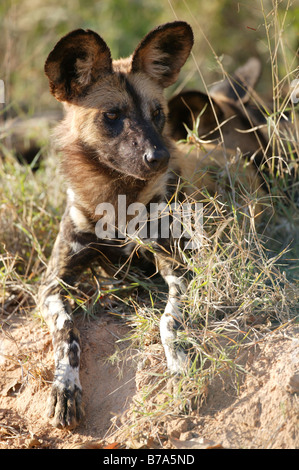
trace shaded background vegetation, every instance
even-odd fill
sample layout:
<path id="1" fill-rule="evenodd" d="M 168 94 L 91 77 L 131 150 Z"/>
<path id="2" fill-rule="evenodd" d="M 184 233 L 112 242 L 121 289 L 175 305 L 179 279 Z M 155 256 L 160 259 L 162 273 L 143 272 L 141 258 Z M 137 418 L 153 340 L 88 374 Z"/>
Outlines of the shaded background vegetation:
<path id="1" fill-rule="evenodd" d="M 274 104 L 273 109 L 285 111 L 289 104 L 283 97 L 290 94 L 290 82 L 298 77 L 299 7 L 297 0 L 118 0 L 0 0 L 0 77 L 5 83 L 5 104 L 0 107 L 0 331 L 9 330 L 15 313 L 36 313 L 36 290 L 55 239 L 64 205 L 64 181 L 59 171 L 58 156 L 49 145 L 51 129 L 40 117 L 30 127 L 28 117 L 38 114 L 48 115 L 51 110 L 61 110 L 61 105 L 51 96 L 43 69 L 47 56 L 61 36 L 76 28 L 88 28 L 97 31 L 110 47 L 114 58 L 131 54 L 138 43 L 147 32 L 159 24 L 177 19 L 188 21 L 193 27 L 195 38 L 193 54 L 181 72 L 179 81 L 167 91 L 168 95 L 183 87 L 202 89 L 223 78 L 224 71 L 230 73 L 252 56 L 260 57 L 264 69 L 257 90 L 266 101 Z M 194 329 L 190 329 L 188 339 L 203 361 L 200 370 L 192 369 L 184 384 L 184 400 L 190 400 L 205 392 L 206 383 L 219 373 L 228 370 L 233 371 L 237 389 L 239 369 L 235 358 L 239 356 L 249 338 L 255 343 L 259 335 L 269 331 L 269 325 L 292 321 L 299 310 L 299 212 L 293 201 L 284 206 L 273 190 L 274 217 L 268 223 L 262 238 L 257 238 L 255 232 L 239 226 L 237 217 L 229 217 L 228 224 L 219 223 L 219 234 L 225 229 L 228 240 L 218 241 L 218 229 L 195 263 L 190 259 L 190 266 L 196 275 L 190 286 L 185 308 L 191 310 Z M 145 387 L 144 403 L 150 386 L 155 393 L 164 379 L 160 367 L 165 361 L 161 348 L 156 352 L 160 313 L 164 305 L 163 290 L 159 282 L 133 274 L 125 286 L 114 281 L 112 290 L 104 285 L 94 292 L 97 285 L 93 273 L 83 279 L 73 304 L 88 316 L 99 310 L 98 299 L 102 299 L 100 309 L 119 316 L 130 310 L 130 323 L 133 327 L 132 340 L 140 352 L 140 363 L 145 364 L 149 354 L 158 359 L 150 372 L 157 382 Z M 20 165 L 15 157 L 17 152 L 9 138 L 19 120 L 25 123 L 24 140 L 41 138 L 36 156 L 42 155 L 39 169 L 34 172 L 32 165 Z M 161 421 L 161 413 L 177 415 L 176 397 L 172 401 L 156 405 L 141 403 L 140 428 L 151 426 L 156 418 Z M 277 113 L 268 116 L 269 129 L 276 138 L 273 122 Z M 11 128 L 6 131 L 2 124 L 7 116 L 13 118 Z M 17 358 L 15 363 L 35 361 L 34 355 L 29 357 Z M 298 141 L 298 123 L 294 128 L 290 141 Z M 296 125 L 294 107 L 289 106 L 290 115 Z M 227 205 L 228 214 L 235 214 L 234 207 Z M 225 336 L 235 338 L 223 346 Z M 137 292 L 136 285 L 145 289 Z M 234 335 L 238 329 L 239 339 Z"/>
<path id="2" fill-rule="evenodd" d="M 6 108 L 17 110 L 24 106 L 30 113 L 59 106 L 49 94 L 47 81 L 43 71 L 43 65 L 48 54 L 60 37 L 75 28 L 89 28 L 98 32 L 110 46 L 114 58 L 130 55 L 139 41 L 147 32 L 158 24 L 176 19 L 186 20 L 192 25 L 195 35 L 194 60 L 190 59 L 181 76 L 181 85 L 187 83 L 189 87 L 204 88 L 196 67 L 200 68 L 203 78 L 208 85 L 222 78 L 220 63 L 229 72 L 253 55 L 261 58 L 264 65 L 262 79 L 258 88 L 265 96 L 270 97 L 273 90 L 270 47 L 280 62 L 280 73 L 281 86 L 286 86 L 284 79 L 291 80 L 296 77 L 294 71 L 297 65 L 296 49 L 298 48 L 299 12 L 298 2 L 292 1 L 256 0 L 240 2 L 235 0 L 99 0 L 14 0 L 2 0 L 0 6 L 0 78 L 5 81 L 6 93 Z M 274 7 L 278 3 L 278 19 L 274 12 Z M 283 34 L 283 46 L 280 40 Z"/>
<path id="3" fill-rule="evenodd" d="M 272 109 L 286 111 L 284 96 L 290 94 L 290 82 L 298 77 L 299 7 L 295 0 L 256 0 L 239 2 L 235 0 L 63 0 L 2 0 L 0 4 L 0 78 L 5 82 L 5 104 L 0 106 L 0 150 L 5 156 L 0 173 L 1 186 L 0 197 L 1 204 L 0 241 L 10 253 L 23 256 L 24 272 L 29 273 L 35 257 L 31 254 L 36 250 L 39 256 L 49 255 L 56 232 L 49 227 L 57 227 L 63 205 L 63 184 L 58 169 L 58 157 L 49 153 L 50 127 L 41 121 L 40 114 L 48 116 L 49 111 L 62 109 L 61 104 L 57 102 L 49 92 L 48 82 L 43 69 L 47 56 L 61 36 L 76 28 L 88 28 L 97 31 L 110 47 L 114 58 L 130 55 L 141 39 L 153 28 L 159 24 L 177 19 L 184 20 L 192 25 L 195 37 L 193 55 L 187 62 L 182 71 L 178 82 L 167 90 L 168 95 L 183 88 L 195 88 L 203 90 L 208 86 L 222 79 L 224 73 L 231 73 L 251 56 L 258 56 L 263 64 L 262 76 L 257 90 L 266 102 L 276 102 Z M 38 142 L 37 157 L 47 156 L 47 163 L 33 178 L 30 169 L 17 166 L 13 155 L 17 152 L 10 137 L 17 122 L 24 120 L 25 128 L 22 146 L 28 145 L 31 138 Z M 293 233 L 285 237 L 279 226 L 274 236 L 279 238 L 278 250 L 285 248 L 294 237 Z M 292 267 L 298 269 L 298 244 L 293 243 L 295 254 L 289 256 L 292 260 Z M 13 117 L 11 129 L 2 131 L 3 118 Z M 29 129 L 27 117 L 39 114 L 37 121 Z M 292 205 L 286 215 L 293 225 L 294 213 Z M 298 127 L 293 137 L 298 140 Z M 290 108 L 290 115 L 294 117 L 294 108 Z"/>

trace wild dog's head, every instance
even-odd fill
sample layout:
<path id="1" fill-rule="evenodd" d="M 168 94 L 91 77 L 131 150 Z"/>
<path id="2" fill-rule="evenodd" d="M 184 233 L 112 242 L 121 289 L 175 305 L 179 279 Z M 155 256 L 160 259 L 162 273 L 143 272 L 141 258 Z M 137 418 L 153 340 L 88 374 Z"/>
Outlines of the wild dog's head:
<path id="1" fill-rule="evenodd" d="M 50 90 L 57 100 L 63 102 L 67 110 L 66 120 L 68 127 L 65 141 L 72 141 L 83 148 L 87 154 L 92 156 L 93 161 L 97 160 L 109 169 L 144 180 L 149 179 L 166 169 L 169 161 L 169 151 L 165 140 L 164 129 L 167 112 L 167 104 L 163 96 L 163 90 L 175 82 L 181 69 L 188 57 L 193 44 L 193 34 L 189 24 L 178 21 L 160 26 L 149 33 L 140 43 L 131 57 L 113 62 L 109 48 L 100 36 L 92 31 L 79 29 L 68 34 L 60 40 L 49 55 L 45 64 L 45 71 L 50 83 Z"/>
<path id="2" fill-rule="evenodd" d="M 227 148 L 235 149 L 239 147 L 244 155 L 249 156 L 256 155 L 256 161 L 260 163 L 264 151 L 267 147 L 267 141 L 262 130 L 266 125 L 266 121 L 262 111 L 263 107 L 258 105 L 257 97 L 253 90 L 261 74 L 261 62 L 255 58 L 250 58 L 244 65 L 240 67 L 228 78 L 210 88 L 209 95 L 198 90 L 183 91 L 169 101 L 169 122 L 171 135 L 175 140 L 184 139 L 188 136 L 185 124 L 189 129 L 193 129 L 195 121 L 200 115 L 199 124 L 197 130 L 199 137 L 208 140 L 223 140 Z M 255 127 L 255 132 L 251 131 Z"/>

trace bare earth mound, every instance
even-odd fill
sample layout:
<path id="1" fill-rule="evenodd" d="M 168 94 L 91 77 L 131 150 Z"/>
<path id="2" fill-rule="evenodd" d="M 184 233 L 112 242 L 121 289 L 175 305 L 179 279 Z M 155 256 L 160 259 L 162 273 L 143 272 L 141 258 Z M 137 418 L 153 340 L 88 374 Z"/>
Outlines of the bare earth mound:
<path id="1" fill-rule="evenodd" d="M 90 321 L 79 321 L 83 347 L 81 369 L 81 381 L 83 385 L 86 415 L 83 423 L 73 431 L 54 429 L 45 415 L 53 368 L 53 360 L 50 334 L 40 322 L 30 317 L 15 317 L 4 323 L 0 338 L 0 449 L 27 448 L 114 447 L 142 447 L 141 443 L 123 439 L 128 411 L 138 395 L 135 378 L 137 367 L 132 358 L 134 354 L 128 354 L 127 343 L 119 342 L 128 332 L 128 327 L 120 320 L 106 314 Z M 299 327 L 289 326 L 268 334 L 251 349 L 244 365 L 245 373 L 240 379 L 239 394 L 226 377 L 215 380 L 209 387 L 206 401 L 197 414 L 172 416 L 164 426 L 163 436 L 157 440 L 155 436 L 147 441 L 147 446 L 171 448 L 204 448 L 211 447 L 238 448 L 299 448 Z"/>

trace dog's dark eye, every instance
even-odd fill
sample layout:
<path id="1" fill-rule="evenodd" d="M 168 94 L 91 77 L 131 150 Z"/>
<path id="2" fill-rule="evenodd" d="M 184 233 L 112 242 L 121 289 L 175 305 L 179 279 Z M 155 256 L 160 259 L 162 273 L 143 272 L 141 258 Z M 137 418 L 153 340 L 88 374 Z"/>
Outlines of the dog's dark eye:
<path id="1" fill-rule="evenodd" d="M 119 119 L 119 113 L 115 112 L 105 112 L 104 114 L 105 118 L 109 121 L 114 121 L 118 119 Z"/>
<path id="2" fill-rule="evenodd" d="M 154 120 L 158 120 L 161 116 L 161 110 L 160 108 L 156 108 L 153 113 L 152 116 Z"/>

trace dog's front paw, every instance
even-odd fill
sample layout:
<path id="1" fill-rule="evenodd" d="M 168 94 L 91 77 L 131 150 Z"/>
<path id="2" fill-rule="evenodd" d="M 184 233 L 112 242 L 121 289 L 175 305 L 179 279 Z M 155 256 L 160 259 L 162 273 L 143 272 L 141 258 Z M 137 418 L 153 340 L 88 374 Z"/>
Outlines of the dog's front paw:
<path id="1" fill-rule="evenodd" d="M 66 386 L 63 386 L 54 382 L 48 404 L 48 416 L 53 419 L 52 424 L 56 427 L 60 427 L 72 429 L 78 425 L 84 415 L 82 400 L 82 391 L 80 387 L 74 384 Z"/>
<path id="2" fill-rule="evenodd" d="M 176 374 L 185 374 L 188 368 L 189 358 L 188 356 L 183 349 L 179 347 L 179 348 L 170 347 L 168 346 L 169 347 L 164 347 L 166 355 L 167 363 L 167 367 L 170 372 Z"/>

